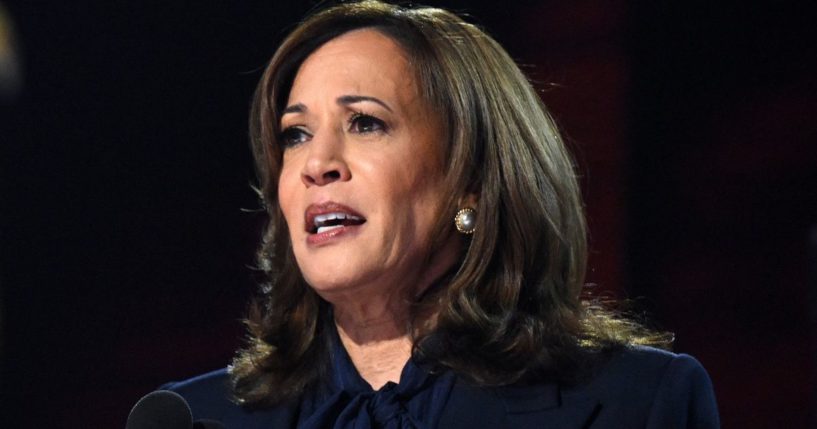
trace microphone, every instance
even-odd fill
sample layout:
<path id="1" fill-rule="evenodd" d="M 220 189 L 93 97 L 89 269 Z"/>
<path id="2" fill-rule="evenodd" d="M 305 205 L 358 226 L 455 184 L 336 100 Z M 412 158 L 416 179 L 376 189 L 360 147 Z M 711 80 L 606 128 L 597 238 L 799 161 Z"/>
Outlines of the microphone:
<path id="1" fill-rule="evenodd" d="M 193 421 L 191 409 L 183 397 L 175 392 L 164 390 L 159 390 L 150 393 L 141 398 L 134 406 L 128 416 L 125 429 L 225 429 L 224 425 L 214 420 L 205 419 Z"/>

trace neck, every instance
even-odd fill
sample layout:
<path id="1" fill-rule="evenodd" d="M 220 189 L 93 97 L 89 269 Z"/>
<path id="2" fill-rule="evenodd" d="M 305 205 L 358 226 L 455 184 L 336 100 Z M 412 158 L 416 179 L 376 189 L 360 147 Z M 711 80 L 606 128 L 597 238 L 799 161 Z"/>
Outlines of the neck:
<path id="1" fill-rule="evenodd" d="M 400 288 L 397 281 L 394 287 L 384 288 L 382 283 L 331 294 L 326 293 L 321 296 L 333 305 L 336 328 L 342 343 L 361 377 L 370 384 L 373 389 L 378 389 L 390 381 L 397 383 L 404 367 L 411 355 L 413 343 L 410 328 L 411 324 L 427 324 L 435 321 L 438 310 L 435 306 L 425 308 L 418 314 L 412 314 L 412 305 L 432 284 L 446 280 L 446 272 L 454 266 L 456 253 L 452 251 L 443 254 L 452 255 L 447 258 L 436 258 L 434 265 L 418 271 L 423 272 L 406 285 L 404 281 Z M 456 241 L 448 246 L 459 246 Z"/>
<path id="2" fill-rule="evenodd" d="M 405 333 L 399 333 L 390 327 L 374 328 L 370 326 L 362 330 L 349 331 L 338 324 L 338 333 L 342 343 L 359 374 L 376 391 L 388 382 L 399 382 L 401 372 L 411 355 L 412 344 L 409 336 Z M 360 342 L 359 338 L 368 338 L 368 341 Z"/>
<path id="3" fill-rule="evenodd" d="M 368 302 L 364 303 L 347 301 L 334 304 L 334 317 L 339 336 L 343 345 L 359 373 L 374 389 L 378 389 L 390 381 L 397 383 L 403 368 L 410 357 L 412 344 L 409 332 L 409 301 L 404 299 L 385 299 L 378 303 Z"/>

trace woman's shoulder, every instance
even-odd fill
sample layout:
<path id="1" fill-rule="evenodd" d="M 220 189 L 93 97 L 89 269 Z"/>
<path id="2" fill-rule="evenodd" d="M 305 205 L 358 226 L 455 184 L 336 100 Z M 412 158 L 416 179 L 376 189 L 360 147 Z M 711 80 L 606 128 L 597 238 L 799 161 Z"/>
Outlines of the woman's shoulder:
<path id="1" fill-rule="evenodd" d="M 680 428 L 713 429 L 719 427 L 718 415 L 711 383 L 706 372 L 698 361 L 689 355 L 677 354 L 648 347 L 623 347 L 607 354 L 605 359 L 598 359 L 586 376 L 571 384 L 548 382 L 523 382 L 519 384 L 493 388 L 483 388 L 462 382 L 456 384 L 442 418 L 440 427 L 528 427 L 557 426 L 563 428 L 624 428 L 669 429 Z"/>
<path id="2" fill-rule="evenodd" d="M 161 386 L 162 389 L 169 390 L 183 389 L 184 390 L 190 389 L 211 388 L 223 388 L 228 387 L 229 377 L 228 368 L 223 368 L 202 374 L 183 380 L 169 382 Z"/>
<path id="3" fill-rule="evenodd" d="M 199 375 L 186 380 L 168 383 L 162 386 L 161 389 L 173 391 L 182 396 L 188 403 L 191 409 L 194 420 L 205 419 L 217 420 L 222 423 L 228 428 L 238 427 L 246 429 L 277 427 L 290 427 L 295 415 L 295 408 L 287 406 L 282 406 L 261 410 L 252 410 L 246 409 L 233 400 L 231 389 L 228 368 L 223 368 L 218 370 Z"/>
<path id="4" fill-rule="evenodd" d="M 645 346 L 629 346 L 615 352 L 584 382 L 564 390 L 563 395 L 566 399 L 592 397 L 598 399 L 600 406 L 599 418 L 614 420 L 621 419 L 629 421 L 645 419 L 648 427 L 684 427 L 703 428 L 718 427 L 718 413 L 712 384 L 708 374 L 698 360 L 688 354 L 680 354 Z"/>
<path id="5" fill-rule="evenodd" d="M 624 379 L 630 380 L 632 384 L 637 384 L 646 390 L 651 390 L 663 383 L 675 384 L 675 382 L 692 381 L 697 383 L 709 380 L 706 372 L 698 360 L 687 354 L 679 354 L 664 350 L 646 346 L 627 346 L 613 352 L 599 365 L 594 373 L 592 384 L 604 384 L 613 383 L 617 384 Z"/>

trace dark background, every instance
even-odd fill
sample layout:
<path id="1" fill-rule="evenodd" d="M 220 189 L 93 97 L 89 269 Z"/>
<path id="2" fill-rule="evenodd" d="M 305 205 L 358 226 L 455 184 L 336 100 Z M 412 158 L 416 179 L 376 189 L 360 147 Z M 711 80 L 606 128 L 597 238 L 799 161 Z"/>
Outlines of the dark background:
<path id="1" fill-rule="evenodd" d="M 239 320 L 254 285 L 250 266 L 262 218 L 257 209 L 245 124 L 251 94 L 262 68 L 283 36 L 316 2 L 77 2 L 20 0 L 3 3 L 15 25 L 24 82 L 17 97 L 3 99 L 0 135 L 0 406 L 0 427 L 122 427 L 130 407 L 142 395 L 166 381 L 184 378 L 226 365 L 244 335 Z M 592 260 L 588 279 L 601 292 L 637 300 L 659 326 L 677 333 L 676 351 L 695 355 L 712 376 L 725 428 L 815 427 L 817 285 L 810 275 L 808 233 L 817 222 L 817 36 L 814 13 L 802 2 L 573 1 L 432 1 L 428 3 L 469 13 L 504 45 L 535 80 L 580 160 L 591 231 Z"/>

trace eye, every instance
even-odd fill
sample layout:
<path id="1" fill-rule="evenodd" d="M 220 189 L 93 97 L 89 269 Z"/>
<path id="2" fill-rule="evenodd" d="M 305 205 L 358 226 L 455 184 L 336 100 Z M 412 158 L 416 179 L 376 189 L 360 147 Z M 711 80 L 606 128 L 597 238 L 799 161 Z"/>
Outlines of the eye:
<path id="1" fill-rule="evenodd" d="M 308 132 L 297 126 L 293 126 L 287 128 L 280 133 L 279 140 L 284 147 L 291 147 L 306 142 L 311 136 Z"/>
<path id="2" fill-rule="evenodd" d="M 366 134 L 378 132 L 385 132 L 387 129 L 385 122 L 371 115 L 363 113 L 354 113 L 349 120 L 349 131 L 360 134 Z"/>

